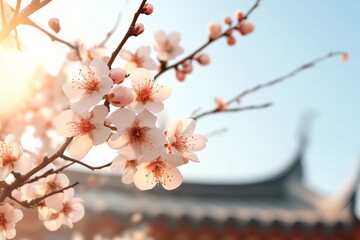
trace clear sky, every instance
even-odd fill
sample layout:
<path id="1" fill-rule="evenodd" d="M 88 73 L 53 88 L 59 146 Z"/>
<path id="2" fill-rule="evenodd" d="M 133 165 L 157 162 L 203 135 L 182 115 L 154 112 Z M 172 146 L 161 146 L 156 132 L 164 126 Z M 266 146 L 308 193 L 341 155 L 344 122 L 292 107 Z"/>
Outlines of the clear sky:
<path id="1" fill-rule="evenodd" d="M 226 45 L 225 38 L 217 42 L 204 51 L 210 54 L 212 62 L 208 67 L 195 66 L 194 73 L 187 77 L 184 83 L 176 82 L 173 70 L 161 76 L 159 82 L 171 85 L 174 93 L 165 104 L 166 112 L 162 115 L 169 122 L 189 116 L 193 110 L 200 107 L 205 110 L 213 108 L 215 96 L 221 96 L 226 99 L 231 98 L 243 90 L 282 75 L 308 61 L 332 51 L 342 50 L 350 52 L 350 62 L 342 63 L 339 58 L 332 59 L 296 76 L 281 84 L 254 94 L 243 100 L 243 106 L 270 102 L 275 105 L 267 109 L 248 112 L 220 114 L 206 117 L 197 122 L 197 133 L 207 134 L 218 129 L 228 129 L 222 135 L 209 137 L 208 147 L 199 154 L 201 163 L 181 167 L 186 181 L 219 182 L 247 182 L 273 175 L 287 167 L 297 148 L 298 130 L 302 116 L 308 112 L 315 112 L 317 117 L 312 126 L 310 134 L 311 141 L 304 160 L 306 184 L 321 194 L 331 195 L 340 193 L 349 181 L 360 160 L 360 128 L 359 119 L 360 99 L 359 95 L 360 65 L 360 18 L 359 14 L 360 2 L 351 0 L 310 0 L 294 1 L 263 0 L 249 19 L 257 26 L 255 32 L 247 37 L 237 36 L 237 46 L 230 47 Z M 145 32 L 141 36 L 129 40 L 125 48 L 133 50 L 142 45 L 152 45 L 153 32 L 161 29 L 167 31 L 179 31 L 182 37 L 181 44 L 188 54 L 207 40 L 207 26 L 209 22 L 221 22 L 226 15 L 234 16 L 235 9 L 247 11 L 255 1 L 155 0 L 150 2 L 156 7 L 152 16 L 141 16 L 139 22 L 145 23 Z M 124 10 L 125 1 L 115 0 L 94 1 L 78 0 L 54 1 L 41 12 L 32 17 L 44 26 L 50 17 L 59 17 L 63 28 L 59 36 L 69 40 L 82 39 L 88 45 L 101 41 L 106 32 L 111 29 L 118 13 Z M 44 36 L 30 30 L 23 38 L 31 35 L 39 45 L 50 50 L 36 53 L 39 57 L 54 73 L 58 67 L 53 64 L 66 54 L 67 48 L 56 43 L 50 43 Z M 108 44 L 110 53 L 121 39 L 140 0 L 131 0 L 126 7 L 120 26 Z M 122 62 L 116 60 L 115 65 L 122 66 Z M 31 42 L 27 48 L 31 49 Z"/>

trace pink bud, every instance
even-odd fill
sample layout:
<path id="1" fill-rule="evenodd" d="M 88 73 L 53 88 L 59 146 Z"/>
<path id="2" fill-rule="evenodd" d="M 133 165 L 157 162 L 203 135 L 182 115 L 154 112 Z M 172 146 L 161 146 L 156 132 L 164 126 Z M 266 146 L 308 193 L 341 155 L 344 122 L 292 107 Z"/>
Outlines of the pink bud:
<path id="1" fill-rule="evenodd" d="M 149 15 L 153 12 L 154 8 L 152 4 L 148 3 L 146 3 L 143 8 L 141 12 L 142 14 Z"/>
<path id="2" fill-rule="evenodd" d="M 341 59 L 343 62 L 347 62 L 348 61 L 350 57 L 348 53 L 344 53 L 341 55 Z"/>
<path id="3" fill-rule="evenodd" d="M 201 65 L 208 65 L 210 62 L 210 58 L 208 54 L 205 53 L 201 54 L 194 59 Z"/>
<path id="4" fill-rule="evenodd" d="M 218 96 L 217 98 L 216 96 L 215 102 L 217 106 L 217 110 L 219 111 L 223 111 L 227 108 L 227 104 L 223 98 Z"/>
<path id="5" fill-rule="evenodd" d="M 246 20 L 241 21 L 237 26 L 237 30 L 243 35 L 246 35 L 252 33 L 254 30 L 254 25 L 250 22 Z"/>
<path id="6" fill-rule="evenodd" d="M 108 98 L 111 104 L 117 107 L 124 107 L 131 103 L 134 99 L 134 96 L 131 88 L 129 88 L 119 85 L 115 84 L 108 95 Z"/>
<path id="7" fill-rule="evenodd" d="M 176 70 L 176 79 L 181 82 L 183 82 L 185 80 L 186 76 L 187 75 L 183 72 L 179 70 Z"/>
<path id="8" fill-rule="evenodd" d="M 208 26 L 208 32 L 209 38 L 213 40 L 220 37 L 222 34 L 222 32 L 221 25 L 217 23 L 210 23 Z"/>
<path id="9" fill-rule="evenodd" d="M 226 32 L 226 36 L 228 36 L 232 35 L 233 31 L 234 30 L 230 29 Z"/>
<path id="10" fill-rule="evenodd" d="M 134 28 L 133 35 L 136 36 L 137 36 L 144 32 L 144 25 L 141 23 L 137 23 Z"/>
<path id="11" fill-rule="evenodd" d="M 232 20 L 230 16 L 226 16 L 224 19 L 224 21 L 226 24 L 231 25 L 232 24 Z"/>
<path id="12" fill-rule="evenodd" d="M 235 14 L 235 15 L 238 20 L 239 21 L 243 20 L 245 17 L 244 13 L 242 11 L 238 10 L 237 10 Z"/>
<path id="13" fill-rule="evenodd" d="M 60 33 L 59 32 L 61 29 L 59 19 L 55 18 L 51 18 L 48 22 L 49 27 L 56 33 Z"/>
<path id="14" fill-rule="evenodd" d="M 232 46 L 236 44 L 236 39 L 231 35 L 229 36 L 227 36 L 227 44 L 230 46 Z"/>
<path id="15" fill-rule="evenodd" d="M 119 84 L 123 82 L 127 74 L 126 71 L 120 68 L 114 68 L 110 70 L 110 72 L 109 77 L 113 80 L 115 84 Z"/>
<path id="16" fill-rule="evenodd" d="M 183 67 L 182 71 L 187 74 L 191 73 L 193 71 L 193 67 L 189 60 L 188 60 L 184 62 L 183 61 L 182 66 Z"/>

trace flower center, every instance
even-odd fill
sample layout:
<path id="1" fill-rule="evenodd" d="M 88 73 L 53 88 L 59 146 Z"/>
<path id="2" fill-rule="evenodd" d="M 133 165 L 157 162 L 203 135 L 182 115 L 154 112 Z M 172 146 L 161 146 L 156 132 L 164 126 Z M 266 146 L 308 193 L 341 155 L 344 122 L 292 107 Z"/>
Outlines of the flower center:
<path id="1" fill-rule="evenodd" d="M 0 226 L 4 229 L 6 229 L 6 225 L 7 221 L 6 222 L 5 214 L 4 213 L 0 213 Z"/>
<path id="2" fill-rule="evenodd" d="M 83 73 L 81 69 L 79 74 L 80 76 L 77 80 L 73 81 L 73 83 L 78 89 L 82 89 L 85 90 L 86 94 L 91 94 L 94 92 L 98 92 L 100 89 L 100 81 L 94 77 L 95 73 L 90 70 L 86 73 Z"/>
<path id="3" fill-rule="evenodd" d="M 186 139 L 181 138 L 177 138 L 176 141 L 171 144 L 171 146 L 175 148 L 177 150 L 181 152 L 187 151 L 188 147 L 186 143 L 187 143 Z"/>
<path id="4" fill-rule="evenodd" d="M 136 101 L 140 102 L 144 104 L 149 100 L 151 99 L 151 96 L 153 92 L 153 82 L 150 80 L 145 82 L 147 83 L 141 88 L 139 90 L 137 94 Z"/>
<path id="5" fill-rule="evenodd" d="M 3 146 L 3 150 L 0 154 L 0 159 L 1 159 L 3 163 L 3 167 L 9 165 L 13 168 L 14 168 L 14 164 L 18 159 L 18 158 L 12 155 L 12 151 L 7 145 Z"/>
<path id="6" fill-rule="evenodd" d="M 146 166 L 146 168 L 148 172 L 146 176 L 149 180 L 150 175 L 152 175 L 157 183 L 161 183 L 162 185 L 166 184 L 166 180 L 172 177 L 172 176 L 169 175 L 166 170 L 167 169 L 167 165 L 161 160 L 159 158 L 155 161 L 150 163 Z"/>
<path id="7" fill-rule="evenodd" d="M 88 119 L 81 119 L 80 123 L 78 125 L 79 133 L 82 135 L 86 134 L 90 132 L 96 128 L 94 124 Z"/>
<path id="8" fill-rule="evenodd" d="M 66 202 L 68 203 L 65 203 L 63 209 L 62 208 L 62 213 L 67 216 L 69 215 L 73 212 L 73 208 L 71 207 L 70 203 Z"/>
<path id="9" fill-rule="evenodd" d="M 128 129 L 128 133 L 127 134 L 130 138 L 129 143 L 132 144 L 139 145 L 143 143 L 146 139 L 146 134 L 149 129 L 148 127 L 140 127 L 138 122 L 135 122 L 133 126 L 132 127 Z"/>

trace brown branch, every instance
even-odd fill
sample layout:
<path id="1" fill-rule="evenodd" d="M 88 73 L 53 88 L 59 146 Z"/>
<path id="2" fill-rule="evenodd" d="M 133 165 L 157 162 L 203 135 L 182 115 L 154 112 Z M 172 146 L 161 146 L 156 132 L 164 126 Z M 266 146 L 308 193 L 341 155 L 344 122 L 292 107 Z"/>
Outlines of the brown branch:
<path id="1" fill-rule="evenodd" d="M 24 183 L 24 185 L 27 184 L 38 181 L 40 179 L 45 178 L 50 175 L 55 174 L 57 174 L 61 172 L 65 169 L 69 167 L 74 164 L 73 162 L 68 164 L 60 168 L 55 170 L 53 169 L 51 169 L 47 171 L 41 175 L 33 178 Z"/>
<path id="2" fill-rule="evenodd" d="M 108 66 L 110 69 L 116 57 L 119 53 L 122 48 L 128 39 L 132 36 L 134 36 L 134 30 L 136 22 L 147 0 L 142 0 L 142 2 L 139 7 L 137 11 L 134 15 L 133 19 L 125 35 L 115 50 L 112 54 L 110 59 L 108 63 Z"/>
<path id="3" fill-rule="evenodd" d="M 200 118 L 204 117 L 208 115 L 219 113 L 237 112 L 249 110 L 253 110 L 266 108 L 271 106 L 274 104 L 270 103 L 266 103 L 266 104 L 259 105 L 245 106 L 247 107 L 232 108 L 221 110 L 216 109 L 205 112 L 202 113 L 194 117 L 192 117 L 192 119 L 197 120 Z"/>
<path id="4" fill-rule="evenodd" d="M 20 205 L 26 208 L 32 208 L 38 206 L 42 201 L 51 196 L 56 194 L 61 193 L 68 189 L 72 188 L 80 183 L 78 182 L 76 182 L 68 186 L 50 193 L 38 198 L 36 198 L 30 201 L 31 202 L 25 201 L 20 201 L 15 198 L 14 197 L 10 195 L 9 198 L 13 200 L 19 204 Z"/>
<path id="5" fill-rule="evenodd" d="M 94 167 L 94 166 L 89 165 L 83 162 L 72 158 L 64 155 L 62 155 L 59 157 L 65 160 L 73 162 L 71 163 L 76 163 L 85 167 L 93 171 L 95 170 L 99 170 L 104 168 L 107 167 L 111 166 L 112 162 L 99 166 Z"/>
<path id="6" fill-rule="evenodd" d="M 12 16 L 17 17 L 18 16 L 20 9 L 22 0 L 17 0 L 16 6 L 14 11 L 14 15 Z"/>
<path id="7" fill-rule="evenodd" d="M 218 40 L 223 37 L 227 36 L 227 34 L 228 32 L 236 29 L 237 25 L 236 23 L 235 26 L 229 26 L 229 28 L 224 31 L 219 37 L 215 39 L 211 39 L 209 38 L 207 42 L 202 45 L 197 49 L 193 52 L 187 56 L 173 64 L 168 66 L 166 66 L 166 63 L 162 62 L 161 63 L 162 67 L 161 69 L 154 77 L 155 80 L 161 75 L 165 72 L 173 68 L 176 68 L 181 64 L 187 60 L 192 60 L 195 56 L 197 54 L 207 47 L 212 43 Z M 251 8 L 246 14 L 244 19 L 239 20 L 239 22 L 249 17 L 250 14 L 259 6 L 260 0 L 257 0 L 253 6 Z"/>
<path id="8" fill-rule="evenodd" d="M 235 101 L 239 101 L 242 98 L 247 95 L 255 92 L 261 89 L 269 87 L 279 83 L 289 78 L 294 76 L 299 73 L 314 66 L 319 63 L 335 56 L 343 55 L 346 52 L 342 52 L 338 51 L 340 52 L 331 52 L 327 54 L 326 55 L 315 59 L 309 62 L 304 64 L 299 67 L 280 77 L 274 79 L 268 82 L 261 84 L 258 85 L 250 89 L 244 91 L 235 97 L 231 99 L 226 103 L 229 105 Z"/>
<path id="9" fill-rule="evenodd" d="M 73 49 L 77 49 L 79 48 L 75 45 L 70 43 L 69 42 L 62 39 L 58 37 L 46 30 L 41 27 L 29 18 L 26 18 L 21 24 L 30 26 L 37 29 L 42 32 L 49 37 L 51 41 L 56 41 L 66 45 L 67 46 Z"/>
<path id="10" fill-rule="evenodd" d="M 28 17 L 32 14 L 45 6 L 53 0 L 45 0 L 41 1 L 37 0 L 32 0 L 30 4 L 23 9 L 17 16 L 13 16 L 11 20 L 9 21 L 5 27 L 1 29 L 0 34 L 0 43 L 4 41 L 15 28 L 20 24 Z"/>
<path id="11" fill-rule="evenodd" d="M 25 184 L 25 182 L 29 179 L 36 173 L 42 169 L 62 155 L 71 142 L 73 138 L 67 138 L 66 140 L 53 155 L 49 157 L 45 156 L 42 162 L 31 170 L 26 174 L 17 179 L 10 185 L 6 188 L 4 190 L 1 196 L 0 197 L 0 203 L 4 201 L 6 198 L 10 196 L 12 191 Z"/>

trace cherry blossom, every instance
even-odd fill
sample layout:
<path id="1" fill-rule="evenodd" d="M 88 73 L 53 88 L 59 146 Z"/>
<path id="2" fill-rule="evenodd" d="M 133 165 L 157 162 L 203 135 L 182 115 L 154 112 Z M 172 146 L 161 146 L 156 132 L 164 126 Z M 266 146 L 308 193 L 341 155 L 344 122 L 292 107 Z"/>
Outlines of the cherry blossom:
<path id="1" fill-rule="evenodd" d="M 213 40 L 218 38 L 222 35 L 222 31 L 221 24 L 217 23 L 209 23 L 208 28 L 208 34 L 210 39 Z"/>
<path id="2" fill-rule="evenodd" d="M 56 33 L 59 33 L 61 29 L 60 24 L 60 22 L 58 18 L 51 18 L 48 22 L 49 27 Z"/>
<path id="3" fill-rule="evenodd" d="M 123 184 L 129 184 L 133 182 L 134 175 L 137 170 L 137 165 L 138 167 L 139 162 L 138 160 L 130 157 L 130 159 L 127 157 L 121 154 L 120 154 L 115 158 L 114 158 L 112 162 L 111 169 L 113 171 L 122 171 L 122 177 L 121 179 Z"/>
<path id="4" fill-rule="evenodd" d="M 156 63 L 150 56 L 151 50 L 150 46 L 142 46 L 137 49 L 135 53 L 133 53 L 123 48 L 120 52 L 120 57 L 125 60 L 127 61 L 127 63 L 125 67 L 125 70 L 129 73 L 133 70 L 137 68 L 145 68 L 149 70 L 153 70 L 156 69 Z"/>
<path id="5" fill-rule="evenodd" d="M 197 134 L 193 134 L 196 124 L 195 120 L 191 119 L 180 120 L 175 122 L 171 127 L 167 133 L 167 137 L 169 142 L 169 147 L 170 153 L 177 155 L 183 158 L 184 164 L 191 160 L 195 162 L 199 162 L 198 158 L 193 151 L 198 151 L 203 149 L 206 146 L 207 138 L 201 135 Z"/>
<path id="6" fill-rule="evenodd" d="M 217 108 L 218 111 L 222 111 L 226 109 L 227 107 L 227 102 L 221 97 L 219 96 L 215 98 L 215 101 Z"/>
<path id="7" fill-rule="evenodd" d="M 134 96 L 131 88 L 129 88 L 119 85 L 115 85 L 111 90 L 109 94 L 108 95 L 108 99 L 112 105 L 116 106 L 117 107 L 124 107 L 133 102 L 134 98 Z"/>
<path id="8" fill-rule="evenodd" d="M 136 187 L 142 190 L 148 190 L 154 188 L 156 184 L 160 184 L 167 190 L 171 190 L 176 188 L 181 185 L 182 180 L 182 176 L 180 172 L 176 167 L 177 167 L 183 164 L 182 159 L 178 156 L 170 154 L 164 154 L 149 162 L 143 163 L 138 166 L 138 170 L 134 176 L 134 183 Z"/>
<path id="9" fill-rule="evenodd" d="M 126 156 L 131 155 L 135 159 L 141 158 L 142 161 L 152 159 L 158 156 L 165 151 L 164 144 L 166 144 L 166 140 L 165 136 L 161 130 L 155 127 L 157 117 L 148 111 L 146 110 L 137 115 L 129 109 L 122 108 L 124 109 L 118 109 L 109 116 L 109 120 L 115 125 L 118 133 L 113 135 L 108 142 L 111 147 L 116 148 L 124 148 L 124 152 Z"/>
<path id="10" fill-rule="evenodd" d="M 239 34 L 245 35 L 249 34 L 253 32 L 255 27 L 254 26 L 252 23 L 246 20 L 242 20 L 242 21 L 238 23 L 237 28 L 236 26 L 237 30 L 241 33 Z"/>
<path id="11" fill-rule="evenodd" d="M 167 35 L 164 31 L 163 32 L 162 30 L 155 33 L 155 41 L 154 48 L 157 53 L 157 56 L 160 60 L 165 62 L 176 58 L 176 57 L 184 52 L 184 49 L 179 45 L 180 43 L 180 34 L 177 32 L 172 32 Z"/>
<path id="12" fill-rule="evenodd" d="M 15 224 L 20 221 L 23 217 L 23 214 L 21 210 L 17 209 L 16 209 L 11 205 L 8 203 L 4 203 L 0 205 L 0 234 L 2 238 L 3 239 L 7 239 L 5 238 L 11 239 L 15 237 L 16 233 Z"/>
<path id="13" fill-rule="evenodd" d="M 56 129 L 59 135 L 66 137 L 74 137 L 74 138 L 70 146 L 70 154 L 73 158 L 78 159 L 82 159 L 87 153 L 93 145 L 98 145 L 106 141 L 110 134 L 111 130 L 104 126 L 104 120 L 108 113 L 108 109 L 102 105 L 98 105 L 100 106 L 95 106 L 91 112 L 82 112 L 84 113 L 75 112 L 70 109 L 62 112 L 59 116 L 57 120 L 57 125 Z"/>
<path id="14" fill-rule="evenodd" d="M 163 110 L 164 106 L 162 102 L 169 97 L 171 93 L 171 89 L 165 85 L 161 84 L 155 84 L 153 75 L 147 69 L 139 68 L 134 70 L 131 74 L 131 79 L 135 96 L 135 100 L 128 106 L 136 112 L 140 112 L 146 109 L 154 113 L 159 112 Z"/>
<path id="15" fill-rule="evenodd" d="M 62 224 L 66 225 L 72 229 L 74 223 L 82 219 L 84 215 L 84 207 L 80 198 L 74 198 L 74 190 L 75 189 L 71 188 L 66 190 L 62 193 L 55 194 L 45 199 L 45 206 L 39 208 L 39 216 L 40 220 L 44 221 L 44 225 L 47 229 L 51 231 L 55 231 L 59 229 Z"/>
<path id="16" fill-rule="evenodd" d="M 14 171 L 19 173 L 24 174 L 32 168 L 31 160 L 24 156 L 23 155 L 23 151 L 18 137 L 13 134 L 9 134 L 5 139 L 4 142 L 0 142 L 0 181 L 6 179 L 10 172 Z"/>
<path id="17" fill-rule="evenodd" d="M 107 65 L 103 62 L 95 58 L 91 63 L 89 68 L 84 66 L 80 71 L 80 76 L 76 79 L 71 82 L 64 84 L 63 89 L 65 94 L 71 101 L 71 108 L 76 111 L 83 112 L 88 111 L 91 107 L 95 105 L 101 101 L 104 95 L 108 94 L 108 93 L 113 85 L 113 81 L 109 76 L 109 69 Z"/>

